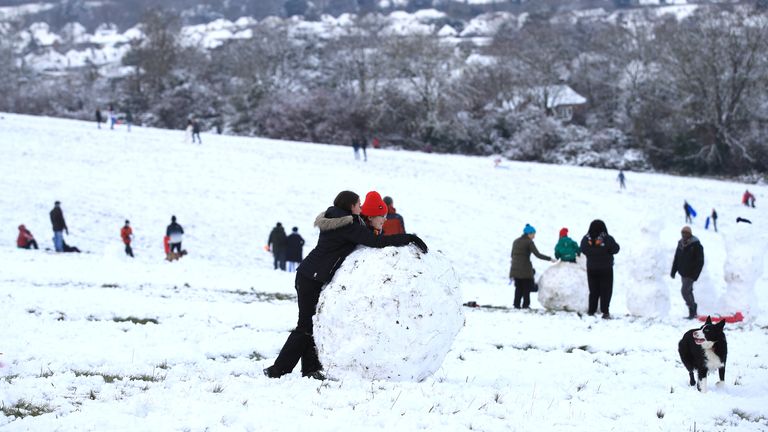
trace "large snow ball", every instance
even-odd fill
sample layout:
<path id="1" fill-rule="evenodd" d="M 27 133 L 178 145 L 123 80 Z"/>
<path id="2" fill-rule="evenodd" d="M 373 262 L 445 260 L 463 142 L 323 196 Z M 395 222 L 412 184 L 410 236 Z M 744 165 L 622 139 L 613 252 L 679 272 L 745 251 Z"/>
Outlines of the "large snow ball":
<path id="1" fill-rule="evenodd" d="M 314 335 L 320 359 L 327 374 L 332 377 L 354 376 L 366 378 L 399 381 L 421 381 L 430 376 L 440 367 L 455 338 L 465 323 L 458 278 L 447 259 L 437 250 L 424 255 L 415 246 L 378 248 L 361 247 L 348 256 L 331 281 L 322 291 L 314 320 Z"/>
<path id="2" fill-rule="evenodd" d="M 640 228 L 639 234 L 633 238 L 633 246 L 627 255 L 630 255 L 629 261 L 634 264 L 627 269 L 633 282 L 626 288 L 626 307 L 632 315 L 641 316 L 663 317 L 668 315 L 670 308 L 670 292 L 667 283 L 668 276 L 672 261 L 669 257 L 670 248 L 662 248 L 658 246 L 662 244 L 660 233 L 656 227 L 663 226 L 663 220 L 657 216 L 652 216 L 648 214 L 649 224 Z M 670 245 L 674 248 L 674 242 Z"/>
<path id="3" fill-rule="evenodd" d="M 543 273 L 538 282 L 539 287 L 538 300 L 547 310 L 561 310 L 579 312 L 586 312 L 588 305 L 588 291 L 584 257 L 578 257 L 578 263 L 560 262 L 551 266 Z"/>

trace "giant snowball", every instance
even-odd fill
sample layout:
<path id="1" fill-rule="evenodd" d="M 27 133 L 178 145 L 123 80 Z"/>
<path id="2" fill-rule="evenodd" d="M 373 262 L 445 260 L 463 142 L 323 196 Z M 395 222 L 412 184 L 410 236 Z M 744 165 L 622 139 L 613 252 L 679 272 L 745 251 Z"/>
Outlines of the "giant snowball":
<path id="1" fill-rule="evenodd" d="M 440 367 L 454 340 L 464 323 L 461 295 L 457 276 L 445 257 L 438 250 L 423 254 L 415 246 L 378 248 L 361 247 L 348 256 L 331 281 L 322 291 L 314 320 L 314 335 L 320 360 L 328 376 L 336 378 L 347 376 L 399 381 L 421 381 L 430 376 Z"/>
<path id="2" fill-rule="evenodd" d="M 538 282 L 539 288 L 538 299 L 542 306 L 549 310 L 561 310 L 577 312 L 586 312 L 588 305 L 588 292 L 584 256 L 577 258 L 577 263 L 559 262 L 551 266 L 543 273 Z"/>
<path id="3" fill-rule="evenodd" d="M 668 248 L 658 247 L 663 243 L 659 232 L 655 227 L 661 226 L 663 222 L 659 217 L 651 218 L 650 223 L 640 229 L 640 233 L 633 238 L 633 247 L 629 252 L 629 261 L 633 263 L 628 270 L 632 277 L 633 283 L 628 285 L 626 289 L 626 302 L 627 308 L 632 315 L 638 316 L 661 317 L 668 315 L 670 308 L 670 294 L 667 281 L 672 262 L 669 256 L 670 246 L 674 250 L 675 245 L 673 241 Z"/>

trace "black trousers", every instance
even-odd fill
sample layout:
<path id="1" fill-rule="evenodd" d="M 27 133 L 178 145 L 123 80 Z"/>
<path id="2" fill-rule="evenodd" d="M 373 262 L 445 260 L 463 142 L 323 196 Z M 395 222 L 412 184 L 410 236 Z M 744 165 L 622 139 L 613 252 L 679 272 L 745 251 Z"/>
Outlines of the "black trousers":
<path id="1" fill-rule="evenodd" d="M 273 369 L 280 375 L 291 373 L 300 359 L 302 364 L 301 369 L 304 375 L 320 370 L 322 367 L 319 360 L 313 334 L 313 326 L 312 317 L 315 315 L 321 289 L 324 283 L 311 279 L 297 272 L 295 283 L 297 294 L 299 312 L 297 326 L 290 334 L 273 365 Z"/>
<path id="2" fill-rule="evenodd" d="M 38 249 L 38 245 L 36 241 L 37 240 L 31 239 L 33 240 L 29 240 L 25 246 L 19 246 L 19 248 L 28 249 Z"/>
<path id="3" fill-rule="evenodd" d="M 514 304 L 515 308 L 521 308 L 521 300 L 522 302 L 522 308 L 528 308 L 530 304 L 530 292 L 534 285 L 534 279 L 521 279 L 515 278 L 514 281 L 515 285 Z"/>
<path id="4" fill-rule="evenodd" d="M 273 264 L 275 270 L 279 269 L 285 271 L 286 269 L 286 250 L 276 249 L 278 250 L 273 250 L 273 256 L 274 260 Z"/>
<path id="5" fill-rule="evenodd" d="M 125 251 L 128 256 L 133 257 L 134 257 L 130 244 L 125 244 Z"/>
<path id="6" fill-rule="evenodd" d="M 181 242 L 177 242 L 179 243 L 170 243 L 169 251 L 171 252 L 175 252 L 178 254 L 180 254 L 182 249 L 181 248 Z"/>
<path id="7" fill-rule="evenodd" d="M 605 314 L 609 313 L 609 308 L 612 295 L 613 275 L 613 268 L 606 270 L 588 270 L 587 275 L 589 290 L 588 312 L 590 315 L 596 313 L 598 306 L 598 301 L 600 306 L 600 311 Z"/>

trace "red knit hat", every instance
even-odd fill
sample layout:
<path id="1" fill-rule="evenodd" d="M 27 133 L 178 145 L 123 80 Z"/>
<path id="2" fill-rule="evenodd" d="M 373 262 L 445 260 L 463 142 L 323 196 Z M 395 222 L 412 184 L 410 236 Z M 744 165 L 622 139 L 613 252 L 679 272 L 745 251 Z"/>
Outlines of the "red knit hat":
<path id="1" fill-rule="evenodd" d="M 566 228 L 562 228 L 559 233 L 559 236 L 560 238 L 565 237 L 568 235 L 568 229 Z"/>
<path id="2" fill-rule="evenodd" d="M 387 213 L 387 206 L 382 199 L 379 193 L 375 191 L 371 191 L 366 194 L 365 200 L 361 208 L 361 215 L 372 217 L 377 216 L 385 216 Z"/>

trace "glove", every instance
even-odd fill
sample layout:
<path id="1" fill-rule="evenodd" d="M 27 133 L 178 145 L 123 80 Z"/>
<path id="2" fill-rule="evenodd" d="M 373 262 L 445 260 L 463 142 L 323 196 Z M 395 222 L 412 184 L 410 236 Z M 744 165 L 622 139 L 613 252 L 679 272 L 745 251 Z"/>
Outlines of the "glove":
<path id="1" fill-rule="evenodd" d="M 670 276 L 673 280 L 675 277 L 675 272 L 671 272 L 673 273 L 670 273 Z"/>
<path id="2" fill-rule="evenodd" d="M 409 242 L 415 244 L 423 253 L 427 253 L 428 252 L 428 248 L 424 241 L 414 234 L 408 234 L 409 238 Z"/>

